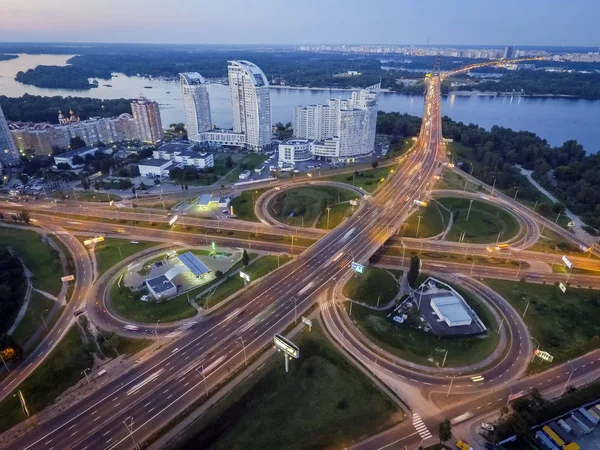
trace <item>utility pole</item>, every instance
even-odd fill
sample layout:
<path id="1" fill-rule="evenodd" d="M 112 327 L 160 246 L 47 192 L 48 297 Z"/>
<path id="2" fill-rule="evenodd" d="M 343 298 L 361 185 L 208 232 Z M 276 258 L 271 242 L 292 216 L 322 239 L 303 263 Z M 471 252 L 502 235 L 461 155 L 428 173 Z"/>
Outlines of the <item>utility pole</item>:
<path id="1" fill-rule="evenodd" d="M 85 377 L 89 387 L 91 387 L 90 381 L 88 376 L 87 373 L 89 371 L 91 371 L 91 368 L 86 368 L 82 373 Z"/>
<path id="2" fill-rule="evenodd" d="M 449 396 L 453 382 L 453 381 L 455 377 L 452 377 L 451 382 L 449 386 L 448 392 L 447 393 L 447 397 Z"/>
<path id="3" fill-rule="evenodd" d="M 502 328 L 505 318 L 503 316 L 499 327 L 497 332 L 499 335 Z"/>
<path id="4" fill-rule="evenodd" d="M 8 367 L 6 362 L 2 356 L 2 352 L 0 350 L 0 358 L 7 371 L 7 372 L 11 372 L 10 371 L 9 367 Z"/>
<path id="5" fill-rule="evenodd" d="M 422 217 L 420 214 L 418 217 L 418 224 L 416 232 L 416 236 L 414 237 L 418 238 L 419 231 L 420 227 L 420 224 Z"/>
<path id="6" fill-rule="evenodd" d="M 120 248 L 120 244 L 118 244 L 118 248 L 121 259 L 122 260 L 123 260 L 123 256 Z"/>
<path id="7" fill-rule="evenodd" d="M 528 308 L 530 304 L 530 300 L 528 300 L 526 307 L 522 316 L 522 318 L 523 320 L 528 310 Z"/>
<path id="8" fill-rule="evenodd" d="M 446 350 L 445 355 L 442 362 L 442 367 L 444 367 L 446 359 L 448 354 L 448 350 Z"/>
<path id="9" fill-rule="evenodd" d="M 563 211 L 561 210 L 558 214 L 556 220 L 555 219 L 555 223 L 556 225 Z"/>
<path id="10" fill-rule="evenodd" d="M 563 390 L 566 390 L 569 383 L 574 372 L 574 368 L 572 363 L 573 362 L 569 361 L 571 367 L 571 371 L 568 379 Z"/>
<path id="11" fill-rule="evenodd" d="M 496 177 L 494 177 L 494 180 L 491 193 L 492 197 L 494 194 L 495 187 L 496 181 Z"/>
<path id="12" fill-rule="evenodd" d="M 470 200 L 470 202 L 467 215 L 466 217 L 466 221 L 468 221 L 472 205 L 473 201 L 474 200 Z"/>
<path id="13" fill-rule="evenodd" d="M 496 244 L 500 243 L 499 242 L 500 237 L 503 233 L 503 231 L 500 231 L 498 235 Z"/>
<path id="14" fill-rule="evenodd" d="M 516 201 L 517 195 L 519 191 L 519 187 L 517 187 L 513 200 Z"/>
<path id="15" fill-rule="evenodd" d="M 327 207 L 327 222 L 326 229 L 329 229 L 329 225 L 330 213 L 331 208 L 329 207 Z"/>
<path id="16" fill-rule="evenodd" d="M 535 206 L 534 204 L 533 212 L 537 211 L 536 210 L 539 199 L 536 199 Z"/>
<path id="17" fill-rule="evenodd" d="M 128 425 L 126 420 L 123 421 L 124 424 L 128 432 L 128 433 L 132 440 L 134 444 L 136 450 L 141 450 L 141 448 L 135 439 L 134 435 L 133 434 L 133 417 L 131 417 L 130 424 Z"/>
<path id="18" fill-rule="evenodd" d="M 43 315 L 45 313 L 49 311 L 48 309 L 47 309 L 43 311 L 40 315 L 41 318 L 45 327 L 46 331 L 49 331 L 47 324 Z"/>
<path id="19" fill-rule="evenodd" d="M 351 317 L 352 312 L 352 308 L 353 302 L 354 301 L 350 300 L 350 304 L 349 317 Z"/>
<path id="20" fill-rule="evenodd" d="M 157 332 L 157 328 L 159 323 L 161 319 L 158 319 L 155 325 L 155 329 L 154 330 L 157 341 L 158 343 L 159 341 L 159 337 Z M 188 297 L 189 299 L 189 296 Z"/>
<path id="21" fill-rule="evenodd" d="M 247 361 L 246 354 L 245 343 L 242 336 L 241 338 L 240 336 L 239 340 L 241 343 L 236 340 L 236 344 L 241 346 L 243 350 L 244 358 L 244 366 L 247 366 Z"/>

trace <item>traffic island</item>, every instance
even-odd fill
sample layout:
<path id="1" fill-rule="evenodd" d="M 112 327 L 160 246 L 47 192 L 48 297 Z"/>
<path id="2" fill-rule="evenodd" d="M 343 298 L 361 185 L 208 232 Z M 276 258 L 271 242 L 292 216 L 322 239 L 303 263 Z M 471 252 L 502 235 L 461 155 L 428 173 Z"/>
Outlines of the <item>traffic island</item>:
<path id="1" fill-rule="evenodd" d="M 458 242 L 481 243 L 493 243 L 507 241 L 517 237 L 520 231 L 519 223 L 515 217 L 504 209 L 485 201 L 473 200 L 465 198 L 443 197 L 435 199 L 443 209 L 449 210 L 452 216 L 452 224 L 445 236 L 446 240 Z"/>
<path id="2" fill-rule="evenodd" d="M 276 220 L 287 225 L 306 227 L 315 227 L 327 229 L 332 229 L 348 217 L 350 217 L 357 208 L 358 204 L 358 194 L 350 190 L 328 186 L 306 186 L 284 190 L 273 196 L 267 206 L 269 214 Z"/>
<path id="3" fill-rule="evenodd" d="M 436 288 L 436 292 L 441 295 L 445 292 L 456 292 L 460 298 L 463 309 L 470 318 L 470 324 L 459 324 L 458 327 L 448 326 L 444 319 L 434 315 L 431 305 L 433 290 L 420 292 L 418 288 L 411 296 L 400 297 L 399 302 L 391 305 L 387 310 L 377 310 L 371 306 L 358 304 L 354 302 L 345 302 L 345 312 L 359 334 L 365 342 L 411 364 L 416 364 L 424 367 L 438 367 L 457 368 L 480 363 L 491 357 L 497 349 L 500 342 L 499 334 L 490 330 L 496 330 L 499 322 L 487 305 L 473 294 L 450 284 L 443 283 L 447 288 L 442 289 Z M 422 281 L 427 285 L 427 280 L 417 280 L 420 286 Z"/>

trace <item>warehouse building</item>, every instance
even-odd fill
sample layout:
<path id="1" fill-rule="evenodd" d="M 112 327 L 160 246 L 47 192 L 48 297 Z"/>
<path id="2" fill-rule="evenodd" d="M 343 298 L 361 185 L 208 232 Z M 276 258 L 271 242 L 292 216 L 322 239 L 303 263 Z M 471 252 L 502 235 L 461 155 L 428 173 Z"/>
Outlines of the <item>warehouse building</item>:
<path id="1" fill-rule="evenodd" d="M 470 316 L 464 307 L 460 299 L 450 295 L 441 295 L 430 300 L 430 305 L 436 315 L 450 327 L 469 325 L 471 324 L 472 320 Z"/>

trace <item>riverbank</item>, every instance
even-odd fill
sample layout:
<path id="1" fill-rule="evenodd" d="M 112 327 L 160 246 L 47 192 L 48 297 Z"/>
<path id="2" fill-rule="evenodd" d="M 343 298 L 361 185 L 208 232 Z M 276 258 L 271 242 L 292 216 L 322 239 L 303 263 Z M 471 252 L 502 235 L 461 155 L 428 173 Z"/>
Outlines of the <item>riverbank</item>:
<path id="1" fill-rule="evenodd" d="M 505 92 L 483 91 L 450 91 L 449 93 L 443 95 L 452 96 L 460 96 L 469 97 L 473 96 L 494 97 L 513 97 L 536 98 L 553 98 L 560 99 L 589 100 L 596 101 L 600 100 L 599 98 L 593 98 L 576 96 L 559 94 L 529 94 L 518 92 Z"/>

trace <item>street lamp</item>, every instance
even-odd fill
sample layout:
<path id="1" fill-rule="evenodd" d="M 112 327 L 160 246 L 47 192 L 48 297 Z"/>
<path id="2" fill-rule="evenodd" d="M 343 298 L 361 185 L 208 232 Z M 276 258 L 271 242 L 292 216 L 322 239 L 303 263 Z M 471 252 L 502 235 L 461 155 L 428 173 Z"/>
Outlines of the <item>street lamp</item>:
<path id="1" fill-rule="evenodd" d="M 157 328 L 159 323 L 161 319 L 158 319 L 155 325 L 155 329 L 154 330 L 157 341 L 159 341 L 158 333 L 157 332 Z"/>
<path id="2" fill-rule="evenodd" d="M 531 336 L 531 339 L 536 342 L 536 349 L 533 354 L 531 361 L 532 362 L 534 361 L 537 351 L 539 350 L 540 344 L 538 340 Z"/>
<path id="3" fill-rule="evenodd" d="M 43 315 L 45 313 L 49 311 L 48 309 L 47 309 L 43 311 L 40 315 L 41 318 L 45 327 L 46 331 L 49 331 L 47 324 Z"/>
<path id="4" fill-rule="evenodd" d="M 564 390 L 566 390 L 568 385 L 575 370 L 574 368 L 571 360 L 569 360 L 569 363 L 571 367 L 571 371 L 567 381 L 565 384 Z"/>
<path id="5" fill-rule="evenodd" d="M 88 371 L 91 371 L 91 368 L 86 368 L 82 373 L 85 377 L 89 387 L 90 385 L 91 387 L 90 382 L 90 381 L 87 374 Z"/>
<path id="6" fill-rule="evenodd" d="M 244 356 L 244 366 L 247 366 L 247 361 L 246 354 L 245 343 L 242 336 L 241 338 L 240 336 L 239 341 L 237 340 L 235 341 L 237 345 L 239 345 L 242 347 Z M 239 342 L 240 340 L 241 342 L 241 343 Z"/>

